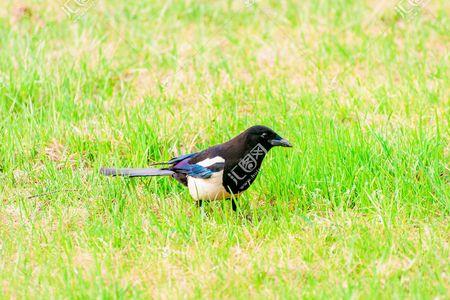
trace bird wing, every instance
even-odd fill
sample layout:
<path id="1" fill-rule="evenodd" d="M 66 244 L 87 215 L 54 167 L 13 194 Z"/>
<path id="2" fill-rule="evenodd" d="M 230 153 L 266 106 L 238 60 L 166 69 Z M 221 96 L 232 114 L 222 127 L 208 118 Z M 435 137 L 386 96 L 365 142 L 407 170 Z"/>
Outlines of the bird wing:
<path id="1" fill-rule="evenodd" d="M 173 158 L 166 163 L 169 164 L 176 164 L 184 160 L 189 159 L 193 157 L 199 153 L 197 151 L 196 153 L 186 154 Z"/>
<path id="2" fill-rule="evenodd" d="M 168 161 L 164 162 L 158 162 L 150 164 L 150 166 L 165 165 L 174 165 L 184 161 L 188 161 L 192 158 L 198 154 L 198 152 L 194 153 L 186 154 L 176 157 L 173 158 Z"/>
<path id="3" fill-rule="evenodd" d="M 177 173 L 185 174 L 192 177 L 205 179 L 210 178 L 213 174 L 213 173 L 222 171 L 224 168 L 224 164 L 223 162 L 219 162 L 207 167 L 202 166 L 198 164 L 186 164 L 173 167 L 169 169 L 174 172 Z"/>

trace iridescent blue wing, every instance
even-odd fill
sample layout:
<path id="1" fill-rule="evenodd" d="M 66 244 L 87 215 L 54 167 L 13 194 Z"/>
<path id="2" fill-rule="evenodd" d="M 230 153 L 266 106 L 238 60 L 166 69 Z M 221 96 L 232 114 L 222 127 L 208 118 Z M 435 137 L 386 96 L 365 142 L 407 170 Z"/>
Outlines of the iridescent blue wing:
<path id="1" fill-rule="evenodd" d="M 180 164 L 168 169 L 174 172 L 179 173 L 185 174 L 192 177 L 206 179 L 211 177 L 214 173 L 222 171 L 224 168 L 224 163 L 220 162 L 222 163 L 216 163 L 210 166 L 206 167 L 204 167 L 198 164 Z"/>
<path id="2" fill-rule="evenodd" d="M 186 154 L 173 158 L 166 163 L 168 164 L 176 164 L 184 160 L 194 157 L 198 153 L 192 153 L 190 154 Z"/>

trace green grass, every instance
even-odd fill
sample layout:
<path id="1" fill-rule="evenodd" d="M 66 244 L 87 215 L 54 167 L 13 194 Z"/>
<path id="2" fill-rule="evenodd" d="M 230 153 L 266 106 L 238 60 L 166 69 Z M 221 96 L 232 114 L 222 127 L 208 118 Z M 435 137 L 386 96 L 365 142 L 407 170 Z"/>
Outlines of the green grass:
<path id="1" fill-rule="evenodd" d="M 415 16 L 404 18 L 395 12 L 396 1 L 257 1 L 257 5 L 246 7 L 244 1 L 99 1 L 75 22 L 65 15 L 58 1 L 3 1 L 0 8 L 0 298 L 6 298 L 290 298 L 383 298 L 444 299 L 450 297 L 450 222 L 450 150 L 449 1 L 432 1 Z M 232 213 L 230 202 L 212 203 L 199 211 L 184 188 L 168 178 L 130 180 L 103 178 L 97 173 L 101 166 L 139 167 L 224 141 L 255 123 L 270 126 L 294 144 L 294 148 L 271 151 L 255 184 L 240 198 L 241 213 Z"/>

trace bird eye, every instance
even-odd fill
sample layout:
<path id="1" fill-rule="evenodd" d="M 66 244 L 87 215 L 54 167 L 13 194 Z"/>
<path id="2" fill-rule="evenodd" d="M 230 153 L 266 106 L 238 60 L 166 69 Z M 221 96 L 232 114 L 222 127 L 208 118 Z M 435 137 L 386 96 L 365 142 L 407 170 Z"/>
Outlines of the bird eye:
<path id="1" fill-rule="evenodd" d="M 261 136 L 262 138 L 266 138 L 267 137 L 267 133 L 263 133 Z"/>

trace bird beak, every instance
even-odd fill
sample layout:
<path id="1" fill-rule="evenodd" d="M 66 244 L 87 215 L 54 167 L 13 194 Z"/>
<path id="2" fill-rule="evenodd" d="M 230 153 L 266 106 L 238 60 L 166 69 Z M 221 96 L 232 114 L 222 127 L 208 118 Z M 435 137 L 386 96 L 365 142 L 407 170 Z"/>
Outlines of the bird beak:
<path id="1" fill-rule="evenodd" d="M 277 138 L 270 140 L 269 141 L 270 144 L 274 146 L 291 147 L 293 146 L 285 139 L 280 137 L 277 137 Z"/>

